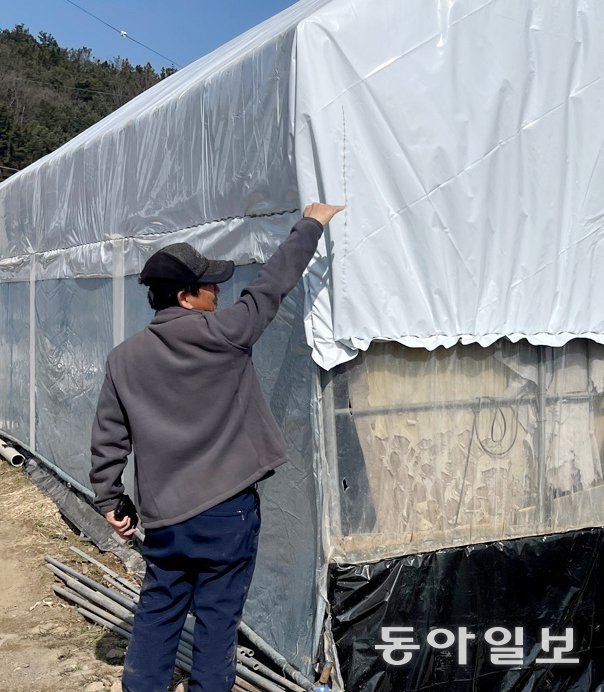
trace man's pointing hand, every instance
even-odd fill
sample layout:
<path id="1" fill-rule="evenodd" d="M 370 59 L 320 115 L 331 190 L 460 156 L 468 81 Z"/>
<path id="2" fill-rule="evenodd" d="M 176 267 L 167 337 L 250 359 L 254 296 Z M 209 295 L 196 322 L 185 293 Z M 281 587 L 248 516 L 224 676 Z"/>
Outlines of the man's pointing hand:
<path id="1" fill-rule="evenodd" d="M 333 205 L 321 203 L 312 203 L 305 208 L 303 216 L 312 218 L 320 222 L 324 226 L 338 213 L 344 209 L 344 205 Z"/>

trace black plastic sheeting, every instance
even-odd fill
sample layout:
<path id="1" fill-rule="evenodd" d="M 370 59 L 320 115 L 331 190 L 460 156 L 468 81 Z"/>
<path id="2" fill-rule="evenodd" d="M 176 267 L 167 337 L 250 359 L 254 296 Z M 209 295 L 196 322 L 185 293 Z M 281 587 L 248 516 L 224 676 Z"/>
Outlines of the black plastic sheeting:
<path id="1" fill-rule="evenodd" d="M 332 607 L 333 631 L 346 692 L 604 692 L 604 530 L 600 528 L 542 537 L 533 537 L 445 550 L 362 565 L 331 567 L 329 600 Z M 381 628 L 387 627 L 413 627 L 412 631 L 390 632 L 391 638 L 406 639 L 418 648 L 409 650 L 410 662 L 400 665 L 385 662 L 385 651 L 374 646 L 388 643 Z M 506 635 L 501 630 L 489 632 L 492 627 L 506 628 L 512 636 L 507 648 L 522 644 L 521 662 L 496 665 L 491 656 L 501 656 L 494 645 Z M 565 636 L 572 627 L 572 650 L 555 653 L 554 647 L 565 648 L 565 641 L 551 641 L 549 653 L 543 650 L 542 627 L 551 635 Z M 539 658 L 579 658 L 579 663 L 535 662 Z M 459 647 L 460 627 L 476 637 Z M 399 648 L 391 653 L 392 661 L 403 661 L 406 652 Z M 467 649 L 467 663 L 460 662 L 460 651 Z M 435 629 L 447 629 L 453 634 L 435 633 Z M 451 643 L 451 635 L 456 639 L 448 648 L 433 648 Z M 519 634 L 523 641 L 514 641 Z"/>
<path id="2" fill-rule="evenodd" d="M 145 568 L 144 561 L 137 551 L 129 547 L 127 543 L 118 542 L 115 533 L 100 514 L 73 487 L 69 487 L 41 462 L 32 457 L 27 460 L 24 467 L 27 474 L 35 485 L 54 501 L 63 516 L 75 527 L 80 531 L 85 540 L 90 540 L 103 552 L 111 551 L 121 560 L 128 570 L 140 577 L 144 576 Z M 14 444 L 26 457 L 26 451 Z"/>

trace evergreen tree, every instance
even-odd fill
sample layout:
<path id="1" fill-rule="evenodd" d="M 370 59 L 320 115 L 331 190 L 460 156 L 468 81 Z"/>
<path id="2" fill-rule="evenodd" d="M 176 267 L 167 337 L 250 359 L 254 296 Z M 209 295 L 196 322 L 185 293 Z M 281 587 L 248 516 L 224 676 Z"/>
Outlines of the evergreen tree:
<path id="1" fill-rule="evenodd" d="M 175 72 L 174 68 L 163 68 L 158 75 L 150 64 L 132 66 L 127 59 L 117 58 L 111 61 L 94 59 L 90 48 L 67 49 L 60 47 L 54 37 L 46 32 L 40 32 L 36 39 L 23 24 L 18 24 L 12 30 L 2 29 L 0 35 L 0 181 L 22 169 L 39 158 L 51 152 L 137 95 Z"/>

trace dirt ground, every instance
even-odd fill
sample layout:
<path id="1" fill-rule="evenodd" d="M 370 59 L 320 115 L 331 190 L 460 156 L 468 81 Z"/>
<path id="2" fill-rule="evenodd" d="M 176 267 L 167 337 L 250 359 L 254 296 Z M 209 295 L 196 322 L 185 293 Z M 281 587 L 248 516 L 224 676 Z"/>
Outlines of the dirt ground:
<path id="1" fill-rule="evenodd" d="M 17 469 L 0 459 L 0 690 L 8 692 L 99 692 L 103 690 L 121 691 L 120 679 L 126 643 L 124 639 L 95 624 L 88 623 L 73 607 L 54 594 L 52 587 L 61 583 L 46 566 L 44 556 L 48 555 L 85 573 L 102 583 L 101 572 L 71 551 L 69 546 L 77 546 L 122 575 L 128 576 L 117 557 L 99 551 L 64 521 L 53 502 L 33 485 L 22 469 Z M 177 684 L 181 675 L 176 673 L 173 686 Z"/>

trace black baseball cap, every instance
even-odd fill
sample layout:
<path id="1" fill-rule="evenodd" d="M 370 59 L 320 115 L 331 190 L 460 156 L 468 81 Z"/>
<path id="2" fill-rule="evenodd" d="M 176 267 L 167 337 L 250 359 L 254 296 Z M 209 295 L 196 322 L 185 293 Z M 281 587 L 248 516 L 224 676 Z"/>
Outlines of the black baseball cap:
<path id="1" fill-rule="evenodd" d="M 174 243 L 159 250 L 148 259 L 141 272 L 139 282 L 148 286 L 159 283 L 168 283 L 177 286 L 183 286 L 194 283 L 221 283 L 230 279 L 234 271 L 234 262 L 223 260 L 210 260 L 203 256 L 188 243 Z"/>

